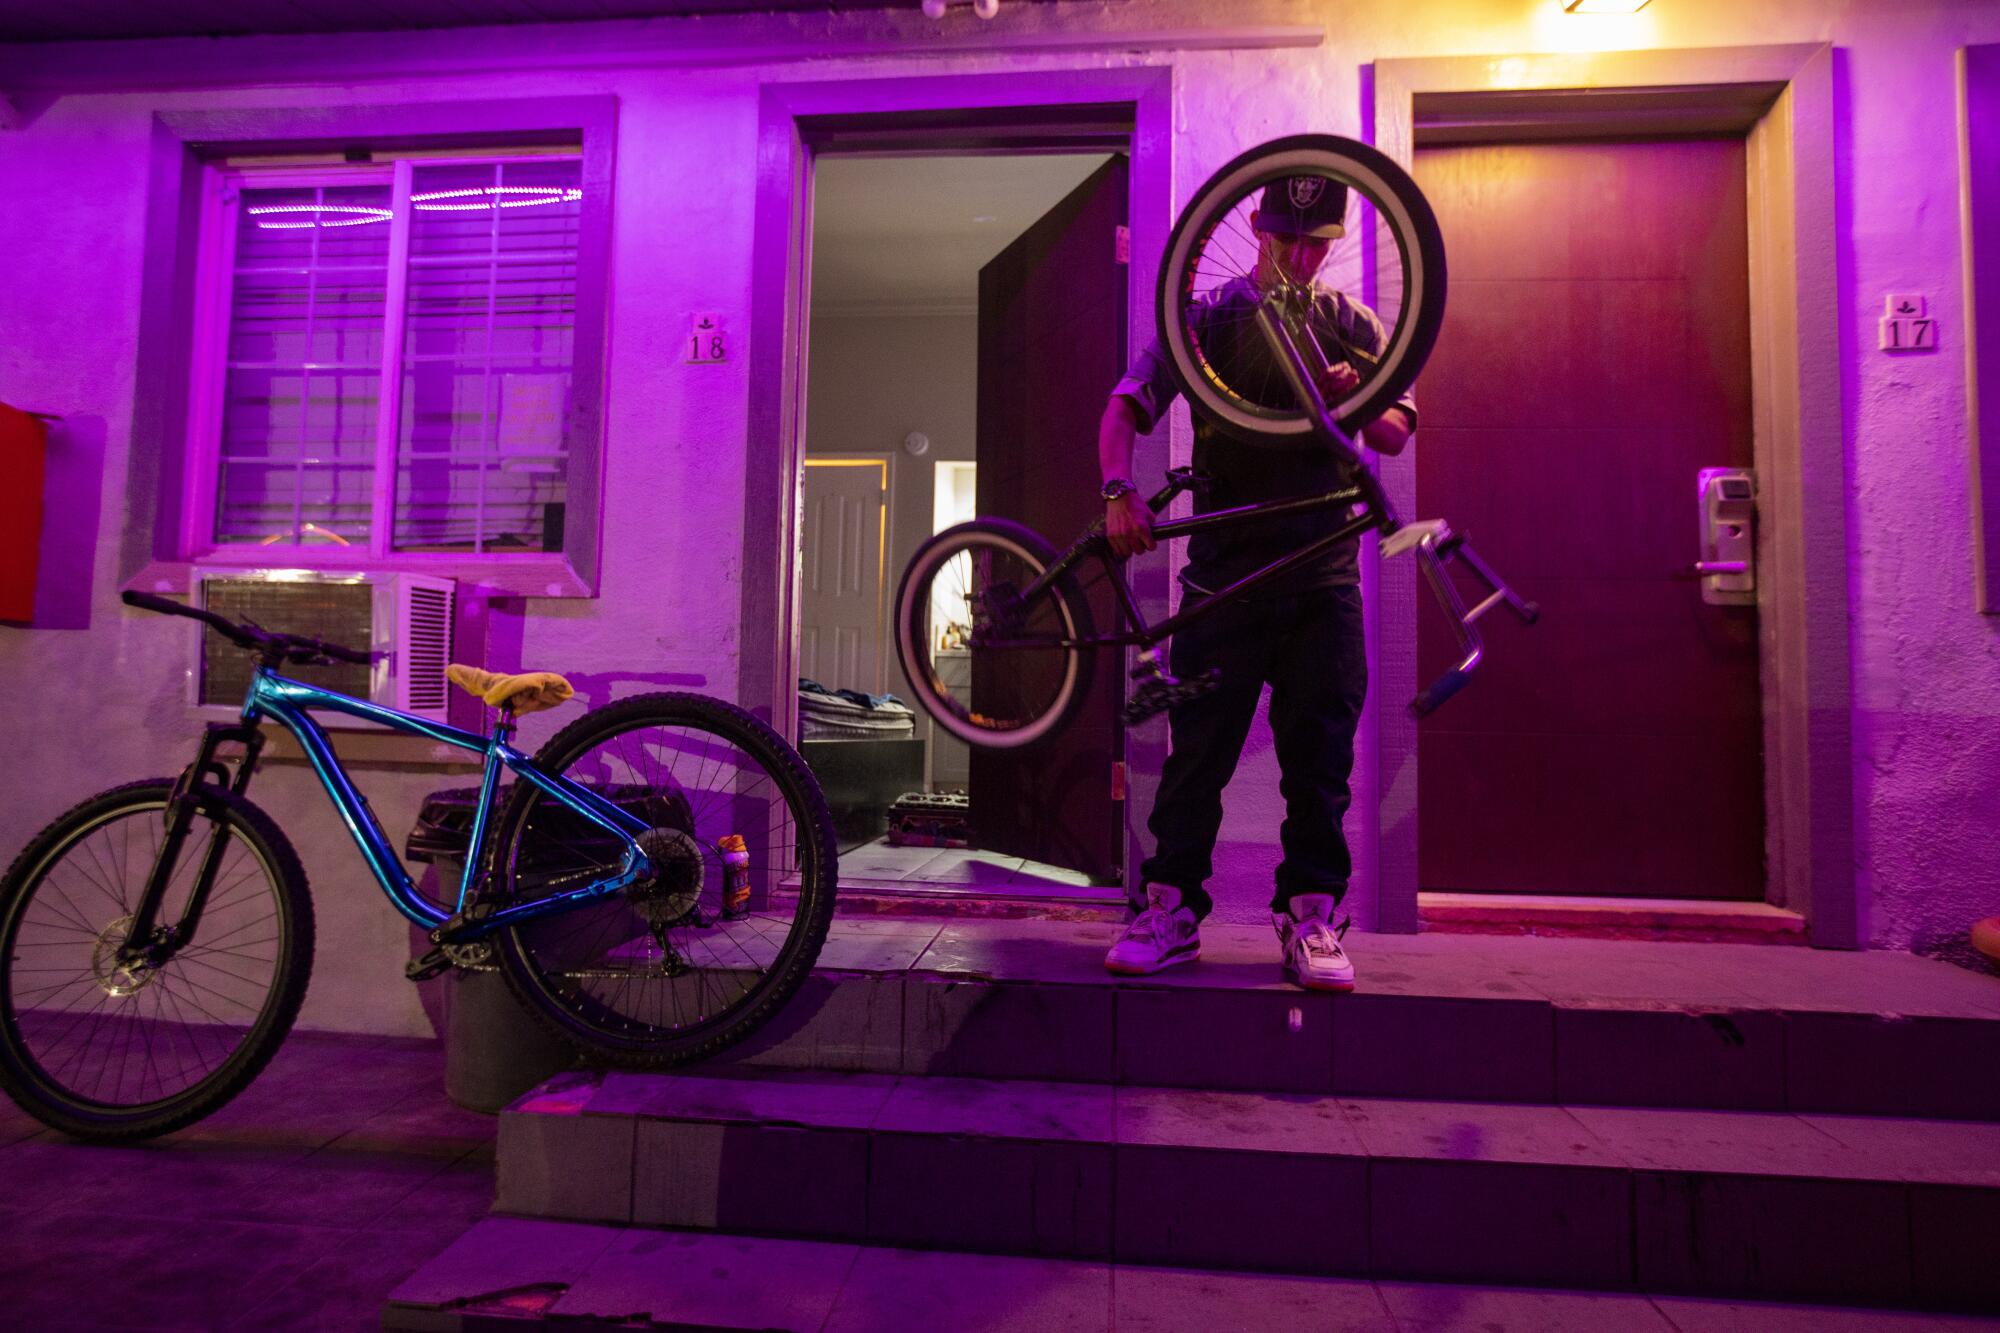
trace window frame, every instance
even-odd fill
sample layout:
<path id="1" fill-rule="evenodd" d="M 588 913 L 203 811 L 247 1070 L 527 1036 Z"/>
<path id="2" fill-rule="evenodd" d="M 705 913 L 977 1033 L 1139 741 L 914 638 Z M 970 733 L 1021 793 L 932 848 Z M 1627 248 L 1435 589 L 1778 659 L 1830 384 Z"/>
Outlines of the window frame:
<path id="1" fill-rule="evenodd" d="M 196 567 L 227 566 L 422 573 L 455 578 L 481 596 L 596 597 L 601 563 L 611 229 L 617 98 L 596 95 L 485 101 L 155 112 L 146 221 L 150 258 L 141 303 L 132 425 L 132 517 L 120 585 L 156 593 L 188 593 Z M 390 170 L 395 162 L 506 160 L 537 153 L 580 156 L 583 197 L 580 215 L 563 549 L 543 553 L 377 551 L 373 532 L 368 549 L 217 544 L 211 522 L 218 481 L 219 419 L 213 421 L 206 448 L 193 445 L 214 402 L 203 400 L 197 374 L 218 369 L 213 339 L 226 336 L 228 304 L 204 278 L 215 272 L 213 248 L 222 241 L 208 197 L 245 158 L 288 156 L 302 159 L 270 174 L 303 177 L 346 162 Z"/>

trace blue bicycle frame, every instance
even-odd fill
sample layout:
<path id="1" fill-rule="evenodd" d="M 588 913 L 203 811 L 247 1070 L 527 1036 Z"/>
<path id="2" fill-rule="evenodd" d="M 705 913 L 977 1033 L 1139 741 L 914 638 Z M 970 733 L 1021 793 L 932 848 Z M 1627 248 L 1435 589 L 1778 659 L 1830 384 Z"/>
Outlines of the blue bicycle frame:
<path id="1" fill-rule="evenodd" d="M 482 736 L 278 675 L 270 666 L 257 667 L 243 706 L 240 726 L 215 730 L 254 735 L 262 717 L 274 718 L 296 738 L 383 891 L 402 915 L 429 931 L 453 923 L 449 943 L 468 943 L 514 925 L 562 912 L 621 891 L 653 872 L 651 863 L 635 841 L 649 826 L 613 803 L 564 777 L 547 773 L 509 743 L 513 717 L 504 711 L 490 736 Z M 450 914 L 420 896 L 367 802 L 343 770 L 326 731 L 310 716 L 310 710 L 337 712 L 482 755 L 483 773 L 456 911 Z M 579 888 L 498 909 L 475 920 L 462 920 L 468 888 L 481 864 L 502 767 L 508 769 L 555 800 L 621 838 L 626 848 L 618 873 Z M 207 748 L 193 771 L 198 779 L 210 757 Z"/>

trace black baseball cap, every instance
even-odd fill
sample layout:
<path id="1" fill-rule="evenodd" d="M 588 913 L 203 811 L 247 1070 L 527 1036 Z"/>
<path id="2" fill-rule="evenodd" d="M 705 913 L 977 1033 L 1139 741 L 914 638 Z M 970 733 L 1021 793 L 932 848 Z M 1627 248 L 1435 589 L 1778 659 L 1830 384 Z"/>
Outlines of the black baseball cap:
<path id="1" fill-rule="evenodd" d="M 1256 230 L 1274 234 L 1319 239 L 1331 239 L 1343 236 L 1348 190 L 1346 184 L 1321 176 L 1293 176 L 1274 181 L 1265 188 L 1257 211 Z"/>

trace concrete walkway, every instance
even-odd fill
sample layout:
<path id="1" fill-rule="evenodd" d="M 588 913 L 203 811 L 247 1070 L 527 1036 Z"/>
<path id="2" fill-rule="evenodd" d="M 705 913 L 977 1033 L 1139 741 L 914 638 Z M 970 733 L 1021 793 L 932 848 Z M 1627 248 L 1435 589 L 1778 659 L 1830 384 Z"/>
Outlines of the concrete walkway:
<path id="1" fill-rule="evenodd" d="M 144 1146 L 108 1147 L 79 1144 L 48 1131 L 0 1098 L 0 1326 L 10 1330 L 377 1329 L 386 1294 L 488 1212 L 493 1196 L 493 1119 L 456 1110 L 444 1097 L 444 1060 L 438 1043 L 295 1033 L 254 1086 L 208 1121 Z"/>

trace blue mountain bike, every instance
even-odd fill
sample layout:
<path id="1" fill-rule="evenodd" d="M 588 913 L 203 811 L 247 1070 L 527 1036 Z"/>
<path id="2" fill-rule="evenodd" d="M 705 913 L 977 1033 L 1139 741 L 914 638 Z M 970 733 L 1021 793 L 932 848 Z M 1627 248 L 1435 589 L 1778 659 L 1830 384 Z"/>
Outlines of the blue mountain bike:
<path id="1" fill-rule="evenodd" d="M 199 620 L 257 660 L 239 719 L 208 726 L 195 759 L 178 777 L 120 785 L 83 801 L 34 837 L 0 881 L 0 1086 L 31 1116 L 80 1139 L 129 1140 L 163 1134 L 211 1114 L 251 1083 L 289 1032 L 307 990 L 315 928 L 305 873 L 285 834 L 246 795 L 270 719 L 293 734 L 390 903 L 428 933 L 432 948 L 407 969 L 414 981 L 460 966 L 496 964 L 528 1010 L 601 1063 L 660 1067 L 702 1058 L 744 1038 L 791 997 L 815 961 L 831 920 L 837 874 L 835 831 L 819 787 L 796 752 L 756 717 L 721 701 L 677 692 L 640 695 L 585 713 L 529 758 L 511 745 L 517 714 L 569 695 L 560 677 L 452 673 L 499 711 L 490 735 L 467 732 L 277 674 L 285 664 L 371 663 L 370 655 L 317 640 L 274 632 L 162 598 L 127 592 L 128 605 Z M 367 802 L 349 780 L 312 710 L 340 713 L 479 754 L 484 766 L 462 882 L 427 893 L 404 869 Z"/>

